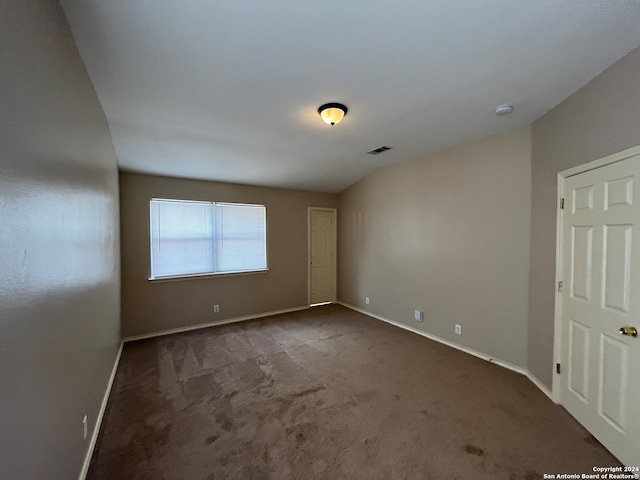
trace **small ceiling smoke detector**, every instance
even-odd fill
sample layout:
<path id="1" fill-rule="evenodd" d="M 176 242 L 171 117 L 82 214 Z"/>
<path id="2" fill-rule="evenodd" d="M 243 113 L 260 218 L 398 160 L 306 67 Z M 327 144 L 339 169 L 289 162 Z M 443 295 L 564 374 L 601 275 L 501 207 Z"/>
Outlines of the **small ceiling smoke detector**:
<path id="1" fill-rule="evenodd" d="M 393 147 L 383 146 L 382 146 L 368 152 L 367 153 L 369 154 L 376 155 L 389 150 Z"/>
<path id="2" fill-rule="evenodd" d="M 504 104 L 497 106 L 495 109 L 495 114 L 500 116 L 510 114 L 514 111 L 513 106 L 510 104 Z"/>

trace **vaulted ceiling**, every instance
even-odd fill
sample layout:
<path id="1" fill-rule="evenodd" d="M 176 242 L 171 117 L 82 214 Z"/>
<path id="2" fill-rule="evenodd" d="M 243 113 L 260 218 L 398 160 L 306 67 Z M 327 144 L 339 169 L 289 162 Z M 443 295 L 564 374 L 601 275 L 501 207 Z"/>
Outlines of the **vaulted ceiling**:
<path id="1" fill-rule="evenodd" d="M 381 166 L 419 157 L 431 151 L 531 123 L 640 43 L 640 1 L 634 0 L 349 0 L 296 1 L 288 0 L 60 0 L 108 121 L 121 170 L 127 171 L 332 192 L 340 191 Z M 325 102 L 343 102 L 350 110 L 341 124 L 331 127 L 321 121 L 316 109 Z M 512 102 L 515 112 L 501 118 L 492 113 L 496 105 Z M 394 149 L 376 156 L 365 153 L 384 144 Z"/>

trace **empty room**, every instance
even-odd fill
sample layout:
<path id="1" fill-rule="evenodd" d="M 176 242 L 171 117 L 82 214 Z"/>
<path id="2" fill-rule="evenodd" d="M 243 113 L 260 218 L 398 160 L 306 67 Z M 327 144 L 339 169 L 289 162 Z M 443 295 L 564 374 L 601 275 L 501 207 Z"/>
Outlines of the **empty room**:
<path id="1" fill-rule="evenodd" d="M 632 0 L 422 0 L 364 2 L 80 0 L 1 0 L 0 9 L 0 480 L 153 480 L 380 479 L 435 480 L 640 479 L 640 249 L 637 245 L 640 211 L 640 1 Z"/>

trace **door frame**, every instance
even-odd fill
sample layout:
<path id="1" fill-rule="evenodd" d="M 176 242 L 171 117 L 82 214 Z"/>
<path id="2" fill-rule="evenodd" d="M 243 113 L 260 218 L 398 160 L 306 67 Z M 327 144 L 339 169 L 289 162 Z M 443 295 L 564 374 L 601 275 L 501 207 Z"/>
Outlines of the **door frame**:
<path id="1" fill-rule="evenodd" d="M 556 364 L 561 362 L 562 354 L 562 340 L 561 336 L 562 330 L 561 326 L 562 318 L 562 295 L 558 288 L 559 282 L 563 281 L 563 251 L 562 247 L 563 233 L 563 211 L 561 207 L 561 203 L 564 196 L 564 183 L 567 178 L 615 163 L 640 154 L 640 145 L 633 147 L 596 160 L 559 172 L 557 176 L 557 199 L 556 206 L 557 210 L 556 221 L 556 260 L 555 291 L 554 334 L 554 346 L 553 350 L 554 354 L 552 370 L 552 400 L 558 404 L 562 404 L 560 381 L 560 375 L 556 374 L 555 368 Z"/>
<path id="2" fill-rule="evenodd" d="M 333 226 L 332 239 L 332 248 L 331 252 L 332 258 L 331 266 L 332 270 L 332 276 L 333 292 L 331 302 L 335 303 L 337 299 L 337 208 L 315 207 L 307 207 L 307 228 L 308 250 L 307 254 L 308 286 L 307 305 L 311 305 L 311 211 L 323 211 L 332 213 Z"/>

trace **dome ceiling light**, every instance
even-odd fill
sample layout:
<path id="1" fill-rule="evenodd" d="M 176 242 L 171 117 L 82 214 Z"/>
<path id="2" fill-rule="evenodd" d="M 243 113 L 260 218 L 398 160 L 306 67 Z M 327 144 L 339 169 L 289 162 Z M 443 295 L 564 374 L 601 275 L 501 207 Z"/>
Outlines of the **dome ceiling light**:
<path id="1" fill-rule="evenodd" d="M 342 104 L 338 103 L 328 103 L 323 105 L 318 108 L 318 112 L 325 123 L 326 123 L 332 126 L 340 122 L 346 114 L 348 110 L 346 106 Z"/>

